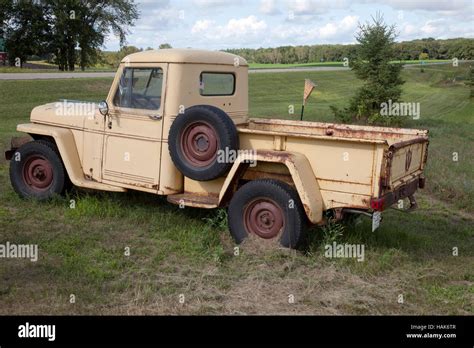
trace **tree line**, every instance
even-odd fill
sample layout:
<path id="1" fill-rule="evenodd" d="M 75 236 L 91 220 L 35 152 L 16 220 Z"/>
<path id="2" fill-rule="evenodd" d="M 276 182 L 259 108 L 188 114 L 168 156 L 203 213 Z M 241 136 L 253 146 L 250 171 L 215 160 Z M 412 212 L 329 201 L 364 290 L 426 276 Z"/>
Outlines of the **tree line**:
<path id="1" fill-rule="evenodd" d="M 0 0 L 0 37 L 5 38 L 5 45 L 11 65 L 22 66 L 29 56 L 46 56 L 62 70 L 74 70 L 77 64 L 83 69 L 88 66 L 94 65 L 100 57 L 100 48 L 108 34 L 114 33 L 119 39 L 122 46 L 125 42 L 128 27 L 133 25 L 138 16 L 138 10 L 133 0 L 4 0 Z"/>
<path id="2" fill-rule="evenodd" d="M 345 58 L 352 60 L 357 56 L 357 44 L 348 45 L 330 44 L 324 44 L 322 45 L 284 46 L 273 48 L 265 48 L 251 49 L 247 48 L 239 49 L 228 49 L 227 52 L 233 53 L 244 57 L 248 62 L 253 63 L 289 64 L 302 63 L 327 62 L 341 61 Z M 451 59 L 456 58 L 469 60 L 474 59 L 474 39 L 462 38 L 439 40 L 432 38 L 426 38 L 417 40 L 398 42 L 393 44 L 393 57 L 398 60 L 439 59 Z"/>

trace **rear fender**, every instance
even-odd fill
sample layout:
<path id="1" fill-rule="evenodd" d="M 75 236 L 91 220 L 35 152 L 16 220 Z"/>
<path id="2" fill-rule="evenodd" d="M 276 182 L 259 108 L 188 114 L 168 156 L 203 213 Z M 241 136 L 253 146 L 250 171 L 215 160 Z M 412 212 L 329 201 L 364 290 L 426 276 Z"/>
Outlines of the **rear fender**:
<path id="1" fill-rule="evenodd" d="M 307 216 L 310 222 L 316 224 L 321 222 L 323 218 L 323 200 L 320 192 L 319 185 L 312 168 L 306 156 L 300 153 L 278 151 L 262 150 L 253 154 L 247 151 L 238 156 L 227 176 L 221 189 L 219 196 L 219 204 L 223 203 L 229 199 L 236 189 L 236 184 L 250 164 L 256 161 L 278 163 L 285 165 L 288 169 Z"/>

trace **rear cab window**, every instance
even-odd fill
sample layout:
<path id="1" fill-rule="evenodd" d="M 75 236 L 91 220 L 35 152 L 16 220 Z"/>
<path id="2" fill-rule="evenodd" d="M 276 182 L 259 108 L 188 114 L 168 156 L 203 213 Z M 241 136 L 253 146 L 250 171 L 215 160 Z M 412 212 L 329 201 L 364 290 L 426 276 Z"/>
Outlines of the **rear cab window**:
<path id="1" fill-rule="evenodd" d="M 234 94 L 235 90 L 235 77 L 234 73 L 228 72 L 202 72 L 200 75 L 200 96 L 229 96 Z"/>

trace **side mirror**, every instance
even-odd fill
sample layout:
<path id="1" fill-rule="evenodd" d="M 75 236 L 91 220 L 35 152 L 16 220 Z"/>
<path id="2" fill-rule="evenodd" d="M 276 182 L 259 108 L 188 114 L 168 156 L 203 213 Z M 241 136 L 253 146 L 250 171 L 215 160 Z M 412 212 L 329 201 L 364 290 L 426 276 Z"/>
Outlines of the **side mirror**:
<path id="1" fill-rule="evenodd" d="M 104 116 L 106 116 L 108 114 L 109 110 L 108 104 L 105 100 L 103 101 L 102 101 L 98 104 L 99 112 Z"/>

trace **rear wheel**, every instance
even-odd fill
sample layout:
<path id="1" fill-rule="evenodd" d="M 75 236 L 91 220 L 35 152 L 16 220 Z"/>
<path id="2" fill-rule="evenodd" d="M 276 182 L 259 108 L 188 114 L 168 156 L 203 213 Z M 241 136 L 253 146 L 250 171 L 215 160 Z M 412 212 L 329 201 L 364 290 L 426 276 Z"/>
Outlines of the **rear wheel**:
<path id="1" fill-rule="evenodd" d="M 230 231 L 236 243 L 240 243 L 250 235 L 254 235 L 265 240 L 278 240 L 281 246 L 292 248 L 296 248 L 302 241 L 305 235 L 306 223 L 306 216 L 300 200 L 295 190 L 290 186 L 285 183 L 275 180 L 256 180 L 248 183 L 241 187 L 235 194 L 230 202 L 228 214 L 228 219 Z"/>
<path id="2" fill-rule="evenodd" d="M 21 197 L 42 200 L 50 198 L 55 194 L 60 194 L 64 191 L 67 180 L 67 176 L 61 159 L 54 144 L 44 140 L 37 140 L 22 145 L 15 153 L 10 163 L 10 178 L 13 188 Z"/>

